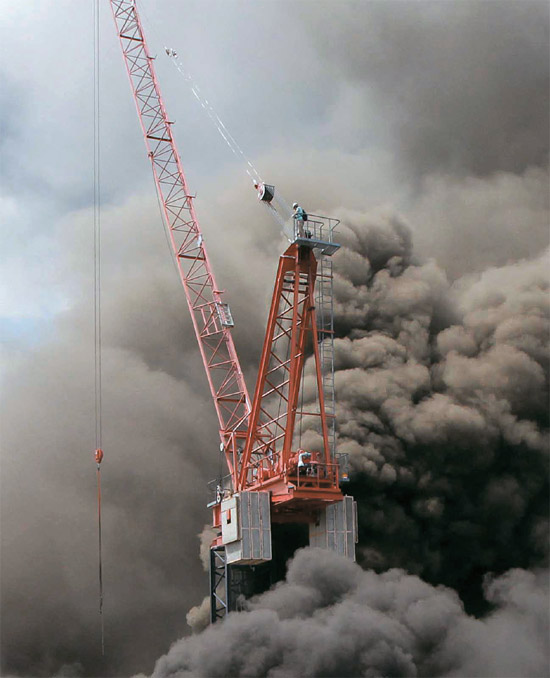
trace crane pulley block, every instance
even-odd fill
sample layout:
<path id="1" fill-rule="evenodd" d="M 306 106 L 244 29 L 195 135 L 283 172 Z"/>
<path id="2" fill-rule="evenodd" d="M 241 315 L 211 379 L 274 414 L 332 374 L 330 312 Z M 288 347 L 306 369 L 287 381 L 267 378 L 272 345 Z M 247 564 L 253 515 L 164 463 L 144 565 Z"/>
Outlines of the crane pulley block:
<path id="1" fill-rule="evenodd" d="M 263 183 L 259 184 L 255 184 L 255 188 L 257 189 L 258 193 L 258 200 L 263 201 L 261 202 L 271 203 L 274 198 L 275 194 L 275 187 L 272 185 L 270 185 Z"/>

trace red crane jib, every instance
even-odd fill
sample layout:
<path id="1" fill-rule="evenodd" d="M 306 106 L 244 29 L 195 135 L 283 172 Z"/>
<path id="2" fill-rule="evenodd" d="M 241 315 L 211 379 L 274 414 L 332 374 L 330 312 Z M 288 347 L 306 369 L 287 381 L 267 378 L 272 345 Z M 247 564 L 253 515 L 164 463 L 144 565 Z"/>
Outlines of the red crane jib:
<path id="1" fill-rule="evenodd" d="M 237 435 L 246 431 L 250 405 L 246 386 L 229 327 L 226 326 L 222 294 L 217 287 L 193 204 L 193 197 L 189 191 L 155 73 L 153 62 L 146 43 L 134 0 L 111 0 L 111 5 L 136 106 L 172 246 L 187 300 L 194 328 L 219 421 L 220 435 L 231 473 L 235 473 L 231 451 Z"/>
<path id="2" fill-rule="evenodd" d="M 254 398 L 251 404 L 231 333 L 232 319 L 217 285 L 176 146 L 154 69 L 154 59 L 150 55 L 134 0 L 111 0 L 111 6 L 144 138 L 163 212 L 218 418 L 220 437 L 235 493 L 242 490 L 270 490 L 274 520 L 310 520 L 314 511 L 342 498 L 338 483 L 338 468 L 331 460 L 324 403 L 318 339 L 315 319 L 314 290 L 317 262 L 311 248 L 292 243 L 280 259 Z M 299 466 L 299 454 L 295 431 L 297 417 L 318 417 L 321 441 L 306 465 Z M 318 410 L 306 413 L 298 409 L 305 357 L 307 350 L 312 350 L 315 362 L 315 376 Z M 219 507 L 214 509 L 215 523 L 219 516 Z"/>

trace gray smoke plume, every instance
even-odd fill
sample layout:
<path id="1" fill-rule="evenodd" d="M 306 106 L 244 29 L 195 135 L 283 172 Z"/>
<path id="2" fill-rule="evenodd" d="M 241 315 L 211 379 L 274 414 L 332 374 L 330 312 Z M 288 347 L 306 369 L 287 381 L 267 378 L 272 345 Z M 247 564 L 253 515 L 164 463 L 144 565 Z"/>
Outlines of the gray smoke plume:
<path id="1" fill-rule="evenodd" d="M 336 338 L 335 349 L 338 450 L 349 454 L 355 475 L 349 489 L 358 502 L 360 533 L 358 561 L 368 572 L 332 554 L 308 549 L 299 552 L 289 566 L 286 581 L 248 604 L 248 612 L 231 615 L 223 624 L 175 644 L 156 664 L 154 678 L 197 676 L 545 676 L 549 668 L 548 625 L 548 571 L 535 569 L 548 565 L 548 342 L 550 325 L 548 255 L 467 276 L 451 285 L 435 261 L 423 262 L 414 254 L 412 234 L 402 217 L 387 211 L 369 215 L 343 212 L 340 239 L 345 245 L 336 262 L 335 299 Z M 205 623 L 208 612 L 207 599 L 187 617 L 195 630 Z"/>
<path id="2" fill-rule="evenodd" d="M 304 30 L 309 34 L 326 68 L 345 72 L 356 88 L 364 88 L 369 112 L 379 116 L 377 131 L 386 134 L 399 160 L 416 182 L 423 175 L 440 171 L 457 175 L 487 176 L 499 171 L 520 174 L 531 166 L 545 166 L 548 160 L 549 144 L 548 54 L 549 8 L 545 2 L 502 0 L 495 2 L 428 2 L 416 3 L 400 0 L 389 3 L 367 3 L 356 0 L 336 4 L 328 0 L 321 0 L 322 11 L 311 13 L 307 4 L 301 7 Z M 367 141 L 369 130 L 367 126 L 359 143 Z"/>
<path id="3" fill-rule="evenodd" d="M 94 408 L 92 271 L 80 265 L 90 251 L 90 210 L 77 211 L 59 229 L 58 237 L 68 251 L 64 265 L 70 274 L 76 298 L 70 309 L 58 316 L 52 337 L 25 350 L 7 345 L 1 355 L 3 384 L 1 420 L 2 456 L 1 495 L 2 673 L 48 677 L 81 664 L 83 676 L 129 675 L 151 665 L 171 640 L 186 633 L 186 611 L 200 604 L 209 587 L 201 562 L 197 534 L 209 519 L 207 483 L 221 471 L 216 420 L 181 285 L 170 261 L 155 202 L 135 197 L 122 206 L 103 209 L 103 446 L 105 453 L 102 470 L 104 612 L 107 654 L 101 659 L 99 638 L 96 485 L 94 460 Z M 256 364 L 263 329 L 256 319 L 257 305 L 264 305 L 260 283 L 253 304 L 245 291 L 232 306 L 242 320 L 235 331 L 245 370 Z M 219 274 L 238 278 L 231 255 L 226 256 Z M 132 257 L 120 256 L 131 239 Z M 254 259 L 258 268 L 265 264 L 261 251 Z"/>
<path id="4" fill-rule="evenodd" d="M 96 485 L 93 457 L 93 330 L 89 298 L 90 280 L 85 269 L 73 283 L 83 296 L 58 321 L 53 339 L 24 352 L 6 351 L 3 367 L 2 438 L 2 651 L 3 671 L 20 675 L 49 676 L 79 661 L 84 675 L 120 675 L 139 670 L 162 652 L 168 639 L 185 631 L 185 609 L 199 602 L 208 588 L 198 557 L 197 531 L 209 519 L 205 507 L 205 485 L 211 477 L 203 451 L 218 448 L 215 426 L 192 430 L 191 421 L 201 421 L 210 405 L 199 361 L 178 348 L 182 342 L 188 348 L 193 338 L 187 323 L 183 323 L 184 301 L 166 250 L 160 231 L 149 227 L 159 213 L 138 200 L 104 214 L 105 252 L 118 251 L 117 241 L 134 235 L 136 260 L 121 258 L 114 267 L 104 258 L 103 359 L 103 445 L 105 456 L 102 466 L 104 611 L 107 657 L 102 661 L 99 642 Z M 60 237 L 70 242 L 69 252 L 76 259 L 85 258 L 89 213 L 76 214 Z"/>
<path id="5" fill-rule="evenodd" d="M 467 276 L 452 285 L 434 261 L 422 263 L 413 253 L 410 231 L 398 215 L 343 215 L 342 240 L 347 246 L 336 265 L 336 307 L 335 374 L 339 451 L 349 454 L 356 475 L 350 490 L 358 499 L 361 531 L 360 562 L 367 568 L 403 567 L 435 584 L 442 583 L 459 591 L 474 610 L 479 605 L 483 572 L 545 565 L 548 552 L 548 374 L 550 333 L 548 255 Z"/>
<path id="6" fill-rule="evenodd" d="M 169 656 L 175 670 L 202 676 L 217 665 L 229 675 L 268 669 L 260 642 L 249 648 L 245 635 L 262 640 L 276 654 L 271 675 L 325 675 L 334 669 L 320 639 L 340 657 L 337 674 L 394 675 L 540 675 L 547 651 L 539 645 L 547 594 L 539 569 L 548 561 L 548 287 L 546 249 L 548 245 L 548 6 L 546 2 L 329 2 L 257 3 L 213 1 L 211 13 L 192 0 L 183 9 L 176 3 L 158 2 L 160 22 L 199 67 L 229 126 L 285 197 L 299 200 L 310 212 L 340 216 L 342 248 L 336 259 L 338 446 L 351 456 L 354 472 L 348 491 L 359 501 L 361 532 L 357 558 L 367 572 L 327 555 L 302 551 L 293 562 L 286 582 L 216 628 L 177 644 Z M 92 243 L 90 233 L 91 74 L 87 72 L 90 18 L 77 2 L 48 6 L 11 2 L 2 39 L 2 174 L 8 292 L 1 300 L 19 318 L 20 307 L 46 307 L 59 297 L 55 318 L 2 347 L 1 498 L 2 675 L 124 675 L 147 670 L 175 639 L 187 634 L 186 619 L 197 631 L 205 621 L 207 585 L 196 536 L 208 519 L 205 484 L 224 468 L 218 456 L 217 426 L 181 288 L 166 253 L 150 176 L 111 24 L 105 24 L 102 69 L 104 424 L 103 502 L 106 657 L 100 655 L 97 603 L 97 546 L 93 416 Z M 163 72 L 161 43 L 157 65 L 184 160 L 219 283 L 227 289 L 236 323 L 234 336 L 250 388 L 253 384 L 280 242 L 266 215 L 260 216 L 243 171 L 215 153 L 212 131 L 181 83 L 170 89 L 170 63 Z M 334 646 L 341 629 L 348 631 L 350 644 Z M 51 134 L 63 119 L 62 142 Z M 171 671 L 164 659 L 156 672 Z"/>
<path id="7" fill-rule="evenodd" d="M 483 592 L 495 609 L 482 620 L 468 616 L 455 592 L 442 586 L 434 588 L 415 576 L 398 569 L 391 569 L 381 575 L 362 570 L 355 564 L 334 554 L 316 549 L 305 549 L 298 552 L 290 564 L 286 580 L 272 590 L 249 602 L 247 611 L 230 615 L 224 623 L 197 636 L 179 641 L 156 664 L 152 678 L 215 678 L 245 676 L 280 678 L 299 676 L 337 677 L 436 676 L 513 678 L 519 676 L 547 676 L 549 650 L 548 643 L 549 619 L 548 606 L 548 573 L 515 569 L 498 578 L 486 577 Z"/>

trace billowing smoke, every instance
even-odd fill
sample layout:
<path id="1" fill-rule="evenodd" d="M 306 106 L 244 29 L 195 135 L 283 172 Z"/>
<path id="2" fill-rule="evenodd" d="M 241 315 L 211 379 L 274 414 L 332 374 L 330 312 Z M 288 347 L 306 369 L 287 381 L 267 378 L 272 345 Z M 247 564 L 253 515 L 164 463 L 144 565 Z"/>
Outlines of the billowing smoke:
<path id="1" fill-rule="evenodd" d="M 311 13 L 307 4 L 301 7 L 304 30 L 311 34 L 325 68 L 345 71 L 349 80 L 357 87 L 366 89 L 365 104 L 384 120 L 376 125 L 379 133 L 386 134 L 400 162 L 414 180 L 436 172 L 461 176 L 488 176 L 498 171 L 520 175 L 529 167 L 547 165 L 549 149 L 549 115 L 547 50 L 549 30 L 549 9 L 546 3 L 505 0 L 498 2 L 440 2 L 428 0 L 420 5 L 403 0 L 386 3 L 365 3 L 358 0 L 335 4 L 328 0 L 321 0 L 322 12 Z M 365 143 L 369 130 L 366 126 L 359 142 Z M 349 115 L 364 112 L 357 106 Z"/>
<path id="2" fill-rule="evenodd" d="M 77 211 L 59 227 L 58 237 L 69 253 L 64 264 L 71 277 L 75 297 L 71 307 L 57 318 L 51 337 L 31 347 L 6 346 L 2 354 L 2 472 L 1 476 L 2 612 L 2 674 L 48 676 L 78 669 L 86 676 L 127 675 L 151 666 L 170 641 L 187 632 L 186 611 L 199 604 L 208 591 L 208 580 L 200 563 L 198 533 L 210 517 L 205 505 L 209 500 L 207 484 L 222 469 L 216 419 L 181 286 L 169 258 L 155 202 L 134 197 L 122 206 L 103 209 L 103 445 L 105 456 L 102 467 L 104 616 L 106 655 L 101 657 L 98 594 L 97 510 L 94 450 L 94 409 L 92 269 L 79 264 L 90 259 L 90 210 Z M 252 302 L 246 289 L 231 306 L 240 320 L 235 332 L 245 370 L 256 364 L 263 330 L 256 318 L 257 307 L 265 304 L 260 283 Z M 232 251 L 218 268 L 220 276 L 239 278 Z M 255 266 L 265 266 L 263 253 L 257 251 Z M 133 257 L 121 255 L 131 239 Z M 222 236 L 211 249 L 224 246 Z"/>
<path id="3" fill-rule="evenodd" d="M 340 337 L 335 341 L 336 395 L 340 452 L 348 452 L 357 474 L 351 490 L 359 499 L 361 533 L 360 562 L 368 568 L 402 567 L 435 583 L 444 583 L 475 599 L 480 592 L 483 572 L 542 565 L 548 553 L 548 367 L 549 305 L 548 254 L 461 279 L 451 286 L 437 263 L 416 261 L 407 227 L 397 216 L 385 215 L 364 218 L 349 216 L 341 237 L 351 248 L 338 260 L 336 322 Z"/>
<path id="4" fill-rule="evenodd" d="M 337 259 L 335 287 L 337 337 L 335 349 L 338 450 L 349 454 L 355 474 L 349 489 L 358 502 L 360 533 L 358 561 L 367 571 L 333 554 L 310 549 L 300 550 L 290 565 L 285 583 L 249 602 L 247 612 L 232 614 L 222 625 L 176 643 L 154 668 L 154 678 L 197 676 L 545 676 L 549 667 L 547 570 L 548 541 L 548 369 L 549 305 L 548 254 L 468 277 L 451 285 L 435 261 L 422 263 L 413 252 L 411 231 L 400 216 L 386 212 L 365 215 L 342 213 L 341 241 L 346 245 Z M 206 600 L 189 614 L 188 622 L 196 629 L 206 622 L 208 610 Z"/>
<path id="5" fill-rule="evenodd" d="M 434 587 L 402 570 L 391 569 L 380 575 L 362 570 L 355 564 L 334 554 L 316 549 L 305 549 L 298 552 L 290 564 L 286 581 L 249 603 L 247 611 L 231 615 L 221 626 L 210 628 L 202 634 L 177 642 L 156 664 L 152 678 L 213 678 L 248 676 L 278 678 L 301 676 L 349 677 L 424 676 L 488 677 L 501 678 L 521 676 L 543 677 L 547 675 L 549 616 L 547 604 L 549 576 L 543 572 L 531 573 L 515 568 L 502 577 L 485 577 L 484 594 L 495 609 L 485 618 L 477 619 L 467 615 L 455 591 L 442 586 Z"/>
<path id="6" fill-rule="evenodd" d="M 171 26 L 190 55 L 198 53 L 232 130 L 286 197 L 299 200 L 309 211 L 341 217 L 341 250 L 335 258 L 338 447 L 351 457 L 353 476 L 347 490 L 359 503 L 358 565 L 305 549 L 292 561 L 287 580 L 217 627 L 178 642 L 155 670 L 158 675 L 310 675 L 539 676 L 548 665 L 545 568 L 548 548 L 548 5 L 544 2 L 349 2 L 239 3 L 214 2 L 206 15 L 202 3 L 158 3 L 160 21 Z M 59 297 L 56 319 L 2 348 L 2 676 L 122 675 L 151 670 L 155 659 L 187 632 L 205 625 L 207 580 L 201 567 L 197 535 L 207 520 L 205 483 L 220 472 L 216 422 L 180 285 L 166 252 L 153 190 L 116 43 L 105 38 L 103 137 L 104 524 L 106 657 L 100 655 L 97 603 L 97 544 L 93 439 L 93 339 L 89 181 L 83 116 L 91 81 L 79 69 L 88 57 L 78 51 L 90 17 L 73 2 L 45 11 L 34 2 L 13 4 L 14 30 L 5 34 L 7 90 L 17 93 L 4 108 L 6 207 L 9 294 L 1 298 L 16 315 L 28 296 L 40 307 Z M 167 100 L 193 188 L 200 189 L 197 205 L 218 278 L 232 305 L 237 349 L 252 387 L 279 244 L 273 225 L 259 214 L 249 188 L 234 178 L 242 171 L 214 154 L 211 133 L 178 88 Z M 63 144 L 51 141 L 63 118 Z M 68 11 L 81 29 L 66 32 Z M 171 81 L 157 58 L 163 88 Z M 57 35 L 60 49 L 46 50 Z"/>

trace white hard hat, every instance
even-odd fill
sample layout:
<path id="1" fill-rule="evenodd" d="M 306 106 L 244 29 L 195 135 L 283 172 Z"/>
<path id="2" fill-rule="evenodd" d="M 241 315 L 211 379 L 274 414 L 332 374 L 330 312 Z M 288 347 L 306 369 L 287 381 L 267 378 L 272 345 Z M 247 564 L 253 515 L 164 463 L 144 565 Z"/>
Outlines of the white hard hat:
<path id="1" fill-rule="evenodd" d="M 295 209 L 298 207 L 298 203 L 296 202 L 294 202 L 292 206 L 294 210 Z"/>

